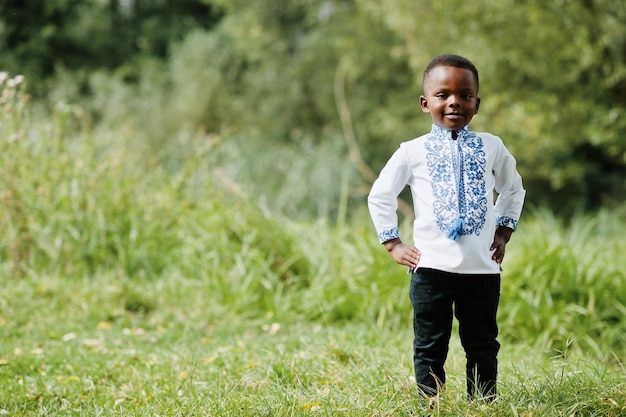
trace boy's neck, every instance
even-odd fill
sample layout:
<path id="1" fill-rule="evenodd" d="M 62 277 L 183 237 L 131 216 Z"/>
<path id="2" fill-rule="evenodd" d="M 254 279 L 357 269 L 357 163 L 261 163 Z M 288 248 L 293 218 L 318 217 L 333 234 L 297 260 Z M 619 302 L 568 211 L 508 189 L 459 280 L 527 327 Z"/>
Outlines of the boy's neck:
<path id="1" fill-rule="evenodd" d="M 458 132 L 456 131 L 451 131 L 451 135 L 453 140 L 456 140 L 458 136 Z"/>

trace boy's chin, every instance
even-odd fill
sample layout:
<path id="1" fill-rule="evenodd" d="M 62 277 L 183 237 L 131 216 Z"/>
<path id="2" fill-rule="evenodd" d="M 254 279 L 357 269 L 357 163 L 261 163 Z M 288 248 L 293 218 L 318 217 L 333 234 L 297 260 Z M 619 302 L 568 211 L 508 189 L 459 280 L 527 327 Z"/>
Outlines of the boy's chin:
<path id="1" fill-rule="evenodd" d="M 464 123 L 443 123 L 438 125 L 444 129 L 451 131 L 457 131 L 462 129 L 468 124 L 463 122 Z"/>
<path id="2" fill-rule="evenodd" d="M 437 124 L 439 127 L 449 131 L 457 131 L 462 129 L 466 126 L 465 125 L 461 126 L 459 125 L 441 124 Z"/>

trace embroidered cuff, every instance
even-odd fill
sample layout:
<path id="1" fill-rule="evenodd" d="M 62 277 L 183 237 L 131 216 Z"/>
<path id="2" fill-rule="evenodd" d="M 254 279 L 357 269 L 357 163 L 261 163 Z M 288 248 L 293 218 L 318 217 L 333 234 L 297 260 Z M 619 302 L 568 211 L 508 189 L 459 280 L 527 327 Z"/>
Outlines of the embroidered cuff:
<path id="1" fill-rule="evenodd" d="M 382 231 L 378 235 L 380 243 L 383 243 L 390 240 L 395 239 L 400 237 L 399 230 L 396 226 L 394 228 Z"/>
<path id="2" fill-rule="evenodd" d="M 504 216 L 498 216 L 496 220 L 496 226 L 502 226 L 507 227 L 513 230 L 516 230 L 517 226 L 517 220 L 514 219 L 510 217 Z"/>

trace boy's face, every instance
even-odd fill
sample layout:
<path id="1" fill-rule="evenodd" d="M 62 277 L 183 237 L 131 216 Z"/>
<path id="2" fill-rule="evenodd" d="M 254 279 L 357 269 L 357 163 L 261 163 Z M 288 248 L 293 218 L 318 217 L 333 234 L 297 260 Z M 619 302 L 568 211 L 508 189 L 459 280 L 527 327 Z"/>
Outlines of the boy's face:
<path id="1" fill-rule="evenodd" d="M 469 124 L 473 117 L 478 111 L 480 101 L 476 79 L 471 71 L 463 68 L 442 65 L 432 69 L 424 83 L 424 94 L 420 98 L 422 111 L 431 115 L 433 123 L 445 129 L 454 131 L 459 130 Z"/>

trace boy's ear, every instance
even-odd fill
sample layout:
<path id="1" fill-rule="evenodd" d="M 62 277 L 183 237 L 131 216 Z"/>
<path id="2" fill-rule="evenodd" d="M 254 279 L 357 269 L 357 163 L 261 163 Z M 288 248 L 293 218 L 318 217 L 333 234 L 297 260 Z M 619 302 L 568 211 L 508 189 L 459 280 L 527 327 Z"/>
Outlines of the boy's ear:
<path id="1" fill-rule="evenodd" d="M 423 95 L 421 95 L 420 98 L 420 104 L 421 108 L 424 113 L 430 113 L 430 111 L 428 107 L 428 103 L 427 98 Z"/>
<path id="2" fill-rule="evenodd" d="M 476 107 L 475 114 L 477 114 L 479 109 L 481 99 L 478 97 L 477 96 Z"/>

